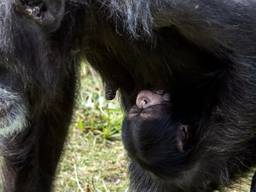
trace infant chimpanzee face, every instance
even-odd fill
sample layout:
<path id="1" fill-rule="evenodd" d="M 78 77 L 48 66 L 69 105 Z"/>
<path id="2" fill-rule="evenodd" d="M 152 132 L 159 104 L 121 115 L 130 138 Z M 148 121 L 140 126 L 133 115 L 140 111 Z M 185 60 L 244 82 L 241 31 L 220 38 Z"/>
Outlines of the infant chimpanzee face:
<path id="1" fill-rule="evenodd" d="M 136 103 L 129 111 L 123 123 L 123 141 L 129 156 L 135 160 L 145 168 L 157 174 L 158 172 L 162 174 L 173 169 L 165 168 L 169 165 L 175 165 L 175 159 L 180 159 L 176 156 L 182 156 L 185 152 L 185 146 L 189 137 L 189 126 L 184 124 L 174 117 L 170 94 L 161 90 L 157 91 L 143 90 L 138 93 L 136 100 Z"/>

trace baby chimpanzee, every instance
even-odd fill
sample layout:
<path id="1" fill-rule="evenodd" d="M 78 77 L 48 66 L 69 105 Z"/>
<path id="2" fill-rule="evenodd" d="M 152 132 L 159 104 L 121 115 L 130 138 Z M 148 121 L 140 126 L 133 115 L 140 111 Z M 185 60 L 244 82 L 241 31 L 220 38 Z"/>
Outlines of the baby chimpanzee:
<path id="1" fill-rule="evenodd" d="M 157 91 L 143 90 L 138 93 L 136 100 L 136 104 L 129 111 L 123 123 L 123 139 L 125 147 L 130 157 L 138 162 L 141 166 L 157 174 L 159 170 L 163 176 L 163 170 L 165 170 L 167 175 L 172 169 L 163 169 L 163 167 L 168 167 L 168 165 L 177 166 L 180 162 L 180 157 L 186 154 L 190 148 L 187 146 L 190 135 L 190 127 L 179 120 L 173 113 L 170 94 L 167 93 L 161 90 Z"/>
<path id="2" fill-rule="evenodd" d="M 192 129 L 185 123 L 178 116 L 174 114 L 174 110 L 172 104 L 171 95 L 163 90 L 140 90 L 136 97 L 136 104 L 130 108 L 123 123 L 123 142 L 130 158 L 137 161 L 141 166 L 151 171 L 157 175 L 158 171 L 161 175 L 161 176 L 170 174 L 173 168 L 167 169 L 168 165 L 172 165 L 177 168 L 183 163 L 179 160 L 187 158 L 181 158 L 188 155 L 192 147 L 189 143 L 190 142 Z M 105 96 L 107 100 L 111 100 L 115 98 L 118 87 L 109 81 L 105 83 Z"/>

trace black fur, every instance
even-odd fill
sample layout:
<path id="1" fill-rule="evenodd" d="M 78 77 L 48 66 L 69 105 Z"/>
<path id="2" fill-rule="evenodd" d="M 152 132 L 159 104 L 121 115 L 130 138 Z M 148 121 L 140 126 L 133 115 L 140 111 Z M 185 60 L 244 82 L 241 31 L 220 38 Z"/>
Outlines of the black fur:
<path id="1" fill-rule="evenodd" d="M 207 1 L 146 0 L 137 0 L 125 1 L 112 0 L 89 3 L 86 7 L 86 31 L 84 36 L 83 49 L 88 60 L 100 73 L 104 80 L 115 82 L 121 91 L 125 110 L 129 111 L 134 104 L 138 91 L 144 89 L 164 89 L 172 94 L 172 111 L 174 123 L 184 122 L 192 126 L 192 149 L 173 160 L 164 159 L 157 167 L 148 167 L 133 157 L 142 155 L 135 153 L 129 145 L 136 145 L 135 141 L 146 144 L 147 140 L 142 138 L 149 137 L 151 126 L 134 131 L 135 135 L 129 134 L 129 127 L 126 120 L 123 127 L 123 139 L 131 159 L 130 170 L 131 190 L 140 192 L 159 191 L 189 191 L 212 191 L 230 184 L 237 178 L 248 171 L 256 164 L 255 147 L 255 123 L 254 116 L 256 112 L 255 105 L 255 57 L 256 51 L 254 41 L 256 40 L 255 3 L 251 1 Z M 166 134 L 165 127 L 159 124 L 151 138 L 156 142 Z M 166 148 L 162 148 L 157 154 L 167 153 Z M 155 154 L 153 148 L 151 155 Z"/>
<path id="2" fill-rule="evenodd" d="M 86 58 L 107 83 L 111 81 L 120 91 L 126 112 L 134 105 L 139 90 L 146 89 L 164 89 L 172 94 L 173 113 L 190 125 L 193 129 L 193 150 L 180 160 L 184 161 L 175 174 L 161 176 L 161 170 L 157 175 L 141 167 L 139 163 L 131 159 L 130 169 L 131 191 L 143 192 L 212 191 L 230 183 L 247 171 L 256 163 L 255 148 L 256 80 L 255 75 L 256 51 L 255 47 L 256 33 L 256 3 L 249 0 L 212 1 L 188 0 L 66 0 L 64 5 L 64 0 L 2 0 L 0 4 L 0 41 L 1 87 L 19 96 L 11 102 L 21 104 L 26 110 L 26 121 L 20 131 L 3 135 L 1 144 L 6 166 L 4 167 L 5 191 L 42 191 L 46 192 L 50 190 L 55 170 L 66 134 L 73 106 L 76 72 L 81 58 Z M 124 141 L 132 140 L 124 135 Z M 161 129 L 154 134 L 161 135 Z"/>
<path id="3" fill-rule="evenodd" d="M 56 16 L 55 25 L 53 22 L 42 24 L 35 21 L 33 17 L 21 12 L 24 6 L 32 7 L 35 5 L 28 5 L 25 0 L 21 5 L 21 1 L 7 0 L 0 1 L 0 66 L 1 70 L 0 93 L 1 112 L 4 111 L 3 116 L 1 113 L 1 122 L 10 116 L 9 127 L 8 122 L 1 127 L 1 150 L 4 158 L 3 171 L 4 192 L 45 192 L 50 191 L 57 164 L 60 157 L 67 131 L 71 118 L 73 108 L 76 79 L 76 73 L 79 61 L 77 54 L 73 52 L 76 42 L 72 35 L 67 34 L 73 34 L 72 29 L 73 25 L 70 21 L 65 24 L 66 18 L 70 20 L 72 16 L 68 15 L 62 20 L 63 16 L 64 12 L 60 11 L 65 4 L 56 6 L 53 12 L 59 10 L 60 15 Z M 24 124 L 17 125 L 13 123 L 20 116 L 24 116 L 23 120 Z M 63 26 L 59 27 L 58 24 L 62 21 Z M 59 32 L 55 32 L 57 26 Z M 10 126 L 14 130 L 8 130 Z M 4 94 L 7 90 L 9 94 Z"/>

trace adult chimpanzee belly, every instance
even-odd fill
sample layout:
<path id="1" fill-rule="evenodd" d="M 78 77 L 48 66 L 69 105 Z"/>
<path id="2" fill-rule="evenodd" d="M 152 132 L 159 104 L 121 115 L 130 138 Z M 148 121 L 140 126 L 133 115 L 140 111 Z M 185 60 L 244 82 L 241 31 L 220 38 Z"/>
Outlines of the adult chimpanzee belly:
<path id="1" fill-rule="evenodd" d="M 106 83 L 112 85 L 115 91 L 120 90 L 126 113 L 122 133 L 124 145 L 130 158 L 130 186 L 132 191 L 212 191 L 229 184 L 256 163 L 255 150 L 255 128 L 256 122 L 253 117 L 256 112 L 254 101 L 256 93 L 254 73 L 254 68 L 256 49 L 251 40 L 255 39 L 252 27 L 256 26 L 255 22 L 251 22 L 254 9 L 246 7 L 243 3 L 233 2 L 226 4 L 222 2 L 207 4 L 201 1 L 180 3 L 176 1 L 146 2 L 142 0 L 125 2 L 113 0 L 103 8 L 97 5 L 90 5 L 96 9 L 87 15 L 87 32 L 84 43 L 86 56 L 88 60 L 99 72 Z M 169 94 L 170 99 L 166 102 L 155 101 L 155 92 L 163 91 Z M 154 101 L 149 107 L 141 107 L 137 102 L 142 93 L 145 95 L 144 103 Z M 240 15 L 232 14 L 235 9 Z M 247 31 L 237 28 L 238 25 Z"/>

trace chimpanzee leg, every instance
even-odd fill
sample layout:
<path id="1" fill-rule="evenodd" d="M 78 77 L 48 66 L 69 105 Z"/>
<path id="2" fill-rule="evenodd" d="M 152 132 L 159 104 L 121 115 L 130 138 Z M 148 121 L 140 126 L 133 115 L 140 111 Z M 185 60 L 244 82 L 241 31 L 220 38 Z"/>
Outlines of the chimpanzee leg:
<path id="1" fill-rule="evenodd" d="M 250 192 L 256 192 L 256 172 L 255 172 L 253 177 L 252 180 L 251 184 L 251 188 Z"/>
<path id="2" fill-rule="evenodd" d="M 3 187 L 5 192 L 25 191 L 27 189 L 34 187 L 35 183 L 37 183 L 37 179 L 35 180 L 37 168 L 36 161 L 35 148 L 36 150 L 35 143 L 35 137 L 30 130 L 27 129 L 23 132 L 17 135 L 10 136 L 9 138 L 5 138 L 1 140 L 1 148 L 4 159 L 3 166 Z"/>
<path id="3" fill-rule="evenodd" d="M 3 170 L 3 180 L 4 192 L 50 192 L 52 188 L 52 183 L 54 179 L 56 169 L 63 147 L 72 115 L 74 95 L 74 84 L 68 82 L 63 89 L 62 97 L 52 101 L 52 105 L 48 106 L 47 110 L 41 110 L 40 115 L 33 117 L 28 128 L 21 133 L 14 135 L 11 137 L 2 139 L 1 144 L 1 148 L 4 159 Z"/>
<path id="4" fill-rule="evenodd" d="M 4 178 L 4 186 L 5 192 L 47 192 L 51 191 L 52 182 L 54 179 L 56 167 L 63 147 L 67 130 L 68 124 L 64 126 L 58 127 L 58 125 L 53 126 L 47 125 L 48 118 L 43 120 L 45 121 L 40 123 L 42 124 L 35 127 L 30 128 L 41 129 L 35 131 L 31 130 L 25 134 L 23 133 L 19 135 L 5 139 L 4 144 L 4 166 L 3 170 Z"/>

